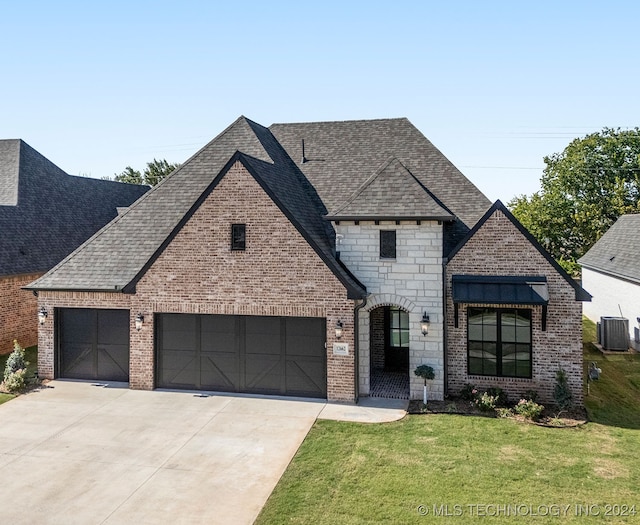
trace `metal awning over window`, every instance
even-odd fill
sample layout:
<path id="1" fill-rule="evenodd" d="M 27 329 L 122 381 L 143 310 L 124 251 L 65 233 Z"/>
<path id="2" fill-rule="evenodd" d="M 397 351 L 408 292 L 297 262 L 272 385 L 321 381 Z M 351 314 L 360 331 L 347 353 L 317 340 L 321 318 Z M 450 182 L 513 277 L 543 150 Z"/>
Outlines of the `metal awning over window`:
<path id="1" fill-rule="evenodd" d="M 524 304 L 535 305 L 548 304 L 549 299 L 546 276 L 489 276 L 467 275 L 452 275 L 453 303 L 502 304 Z"/>
<path id="2" fill-rule="evenodd" d="M 458 307 L 459 303 L 479 304 L 543 305 L 542 329 L 546 330 L 546 308 L 549 298 L 546 276 L 501 276 L 479 275 L 452 275 L 452 293 L 455 310 L 455 325 L 458 326 Z"/>

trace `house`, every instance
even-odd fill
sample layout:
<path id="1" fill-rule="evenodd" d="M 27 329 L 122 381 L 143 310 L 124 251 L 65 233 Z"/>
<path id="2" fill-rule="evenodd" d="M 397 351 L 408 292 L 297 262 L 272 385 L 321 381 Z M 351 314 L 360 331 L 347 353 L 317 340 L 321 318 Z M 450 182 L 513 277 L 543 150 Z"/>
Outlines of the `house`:
<path id="1" fill-rule="evenodd" d="M 501 387 L 515 397 L 528 390 L 538 390 L 543 401 L 552 395 L 555 370 L 565 368 L 576 400 L 582 400 L 581 302 L 589 297 L 542 249 L 499 201 L 494 205 L 406 119 L 261 125 L 241 117 L 145 196 L 29 288 L 39 292 L 39 306 L 48 313 L 39 334 L 39 364 L 41 376 L 126 381 L 135 389 L 170 388 L 316 397 L 351 403 L 362 396 L 422 397 L 422 381 L 412 373 L 419 364 L 431 365 L 437 374 L 429 386 L 431 400 L 457 393 L 466 382 Z"/>
<path id="2" fill-rule="evenodd" d="M 116 216 L 116 207 L 127 207 L 147 191 L 149 187 L 130 185 L 68 175 L 23 141 L 18 140 L 0 140 L 0 354 L 12 351 L 15 338 L 25 347 L 37 344 L 37 300 L 32 292 L 20 289 L 50 269 Z"/>
<path id="3" fill-rule="evenodd" d="M 610 228 L 578 262 L 582 265 L 582 282 L 593 294 L 593 301 L 585 306 L 584 315 L 598 323 L 601 317 L 622 317 L 628 319 L 629 342 L 634 349 L 640 350 L 638 331 L 640 319 L 640 214 L 621 215 Z"/>

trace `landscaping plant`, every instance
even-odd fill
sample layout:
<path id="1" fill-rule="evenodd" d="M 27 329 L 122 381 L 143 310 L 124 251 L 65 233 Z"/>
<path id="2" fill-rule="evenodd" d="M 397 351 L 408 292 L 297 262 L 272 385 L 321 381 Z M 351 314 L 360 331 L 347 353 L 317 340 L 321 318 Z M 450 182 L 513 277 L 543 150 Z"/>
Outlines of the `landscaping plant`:
<path id="1" fill-rule="evenodd" d="M 423 378 L 424 382 L 423 395 L 423 403 L 426 407 L 427 403 L 427 385 L 426 381 L 434 379 L 435 375 L 434 370 L 431 366 L 425 365 L 420 365 L 415 369 L 414 374 L 419 377 Z"/>
<path id="2" fill-rule="evenodd" d="M 556 384 L 554 390 L 554 399 L 560 413 L 561 412 L 569 408 L 572 402 L 572 395 L 567 380 L 566 372 L 561 368 L 556 371 Z"/>
<path id="3" fill-rule="evenodd" d="M 522 399 L 514 406 L 514 411 L 518 414 L 529 420 L 536 421 L 539 419 L 544 409 L 544 406 L 539 404 L 532 400 Z"/>
<path id="4" fill-rule="evenodd" d="M 24 350 L 19 344 L 17 340 L 14 340 L 14 349 L 8 358 L 5 367 L 3 379 L 3 386 L 6 391 L 11 392 L 16 392 L 22 390 L 24 387 L 26 382 L 25 378 L 27 373 L 27 365 L 29 364 L 25 359 L 25 354 Z"/>

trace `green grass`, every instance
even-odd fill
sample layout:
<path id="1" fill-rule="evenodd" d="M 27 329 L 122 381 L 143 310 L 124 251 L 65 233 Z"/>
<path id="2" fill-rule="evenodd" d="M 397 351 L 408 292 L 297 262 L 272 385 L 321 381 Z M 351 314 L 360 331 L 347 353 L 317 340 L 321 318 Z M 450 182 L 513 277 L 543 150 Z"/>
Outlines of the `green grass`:
<path id="1" fill-rule="evenodd" d="M 577 428 L 546 428 L 510 420 L 454 415 L 413 415 L 395 423 L 370 425 L 329 421 L 317 421 L 263 509 L 256 523 L 265 524 L 469 523 L 473 522 L 514 524 L 527 523 L 640 523 L 640 387 L 640 356 L 601 356 L 591 344 L 585 343 L 585 364 L 595 359 L 603 371 L 601 380 L 593 383 L 586 404 L 592 422 Z M 475 505 L 526 505 L 506 516 L 506 506 L 499 516 L 479 517 L 481 508 Z M 636 505 L 636 516 L 615 516 L 621 509 L 611 506 L 613 516 L 603 517 L 608 505 Z M 538 514 L 557 509 L 561 516 L 524 516 L 529 504 Z M 581 516 L 575 505 L 589 506 L 601 516 Z M 594 327 L 585 321 L 585 341 L 593 340 Z M 461 511 L 461 516 L 435 516 L 434 511 L 446 512 L 446 504 L 451 515 Z M 421 504 L 430 512 L 424 517 L 417 509 Z M 486 513 L 495 513 L 497 507 L 485 507 Z"/>
<path id="2" fill-rule="evenodd" d="M 37 346 L 33 346 L 25 349 L 25 359 L 30 363 L 27 367 L 28 373 L 28 377 L 33 377 L 33 376 L 37 370 Z M 1 381 L 9 354 L 0 355 L 0 383 Z M 0 404 L 9 401 L 16 396 L 12 394 L 6 394 L 0 393 Z"/>
<path id="3" fill-rule="evenodd" d="M 640 429 L 640 354 L 610 354 L 602 355 L 591 342 L 596 340 L 595 332 L 596 328 L 594 323 L 585 319 L 583 325 L 584 356 L 585 370 L 590 362 L 595 361 L 602 370 L 600 380 L 589 383 L 589 395 L 585 396 L 585 404 L 591 421 L 613 426 L 617 426 L 627 428 Z"/>

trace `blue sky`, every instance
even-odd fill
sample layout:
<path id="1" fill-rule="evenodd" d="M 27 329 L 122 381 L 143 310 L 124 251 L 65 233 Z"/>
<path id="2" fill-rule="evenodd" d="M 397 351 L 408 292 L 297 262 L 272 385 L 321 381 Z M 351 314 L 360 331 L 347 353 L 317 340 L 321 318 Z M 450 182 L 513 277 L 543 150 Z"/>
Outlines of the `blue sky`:
<path id="1" fill-rule="evenodd" d="M 242 114 L 260 123 L 407 117 L 492 200 L 508 201 L 515 195 L 537 191 L 545 156 L 562 150 L 572 139 L 607 127 L 636 127 L 640 121 L 640 46 L 637 42 L 640 3 L 628 1 L 537 1 L 533 2 L 425 1 L 258 2 L 164 1 L 57 2 L 24 0 L 0 7 L 0 138 L 21 138 L 69 173 L 101 177 L 120 172 L 128 165 L 141 170 L 153 157 L 181 163 Z"/>

